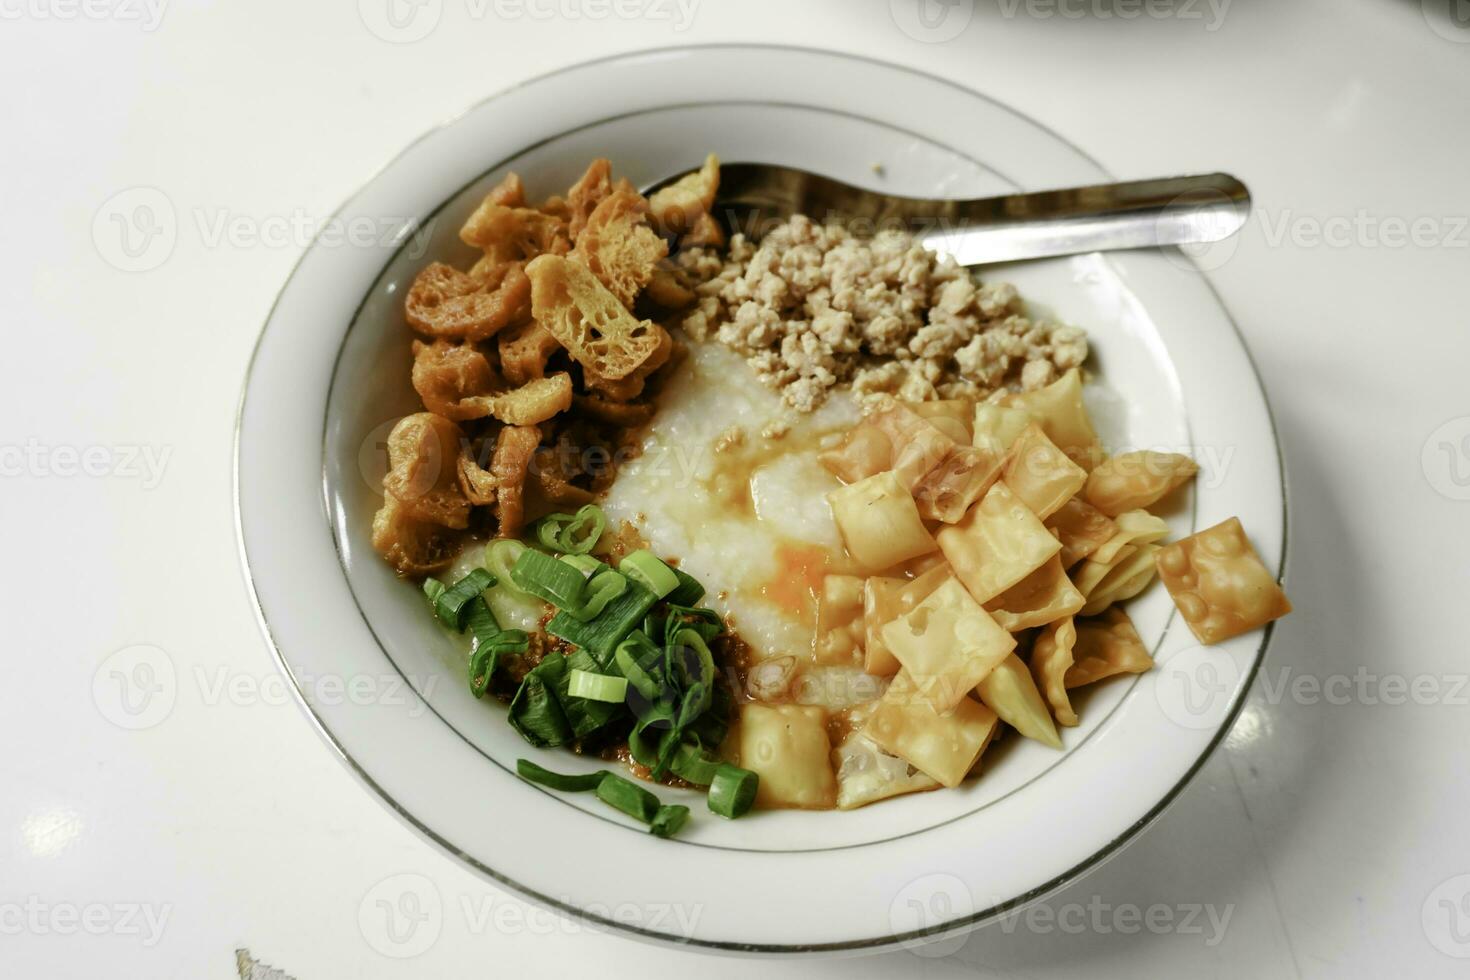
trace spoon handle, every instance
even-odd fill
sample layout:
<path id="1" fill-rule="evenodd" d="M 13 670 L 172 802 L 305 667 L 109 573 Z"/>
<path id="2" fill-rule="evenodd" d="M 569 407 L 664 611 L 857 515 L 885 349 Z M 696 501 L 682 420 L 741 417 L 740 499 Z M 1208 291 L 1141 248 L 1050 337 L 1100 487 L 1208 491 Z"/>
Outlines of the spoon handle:
<path id="1" fill-rule="evenodd" d="M 901 227 L 915 234 L 927 248 L 953 256 L 962 266 L 1117 249 L 1154 247 L 1219 241 L 1239 231 L 1250 214 L 1250 193 L 1242 181 L 1223 173 L 1131 181 L 969 200 L 940 200 L 902 197 L 860 188 L 831 178 L 791 168 L 765 164 L 737 163 L 723 166 L 718 202 L 730 227 L 758 238 L 762 221 L 774 222 L 801 212 L 820 222 L 841 222 L 855 228 Z"/>
<path id="2" fill-rule="evenodd" d="M 963 266 L 1111 250 L 1217 242 L 1235 234 L 1247 221 L 1251 206 L 1250 193 L 1242 182 L 1227 174 L 1214 174 L 1134 181 L 955 202 L 955 214 L 935 216 L 933 227 L 919 230 L 918 236 L 926 248 L 951 256 Z"/>

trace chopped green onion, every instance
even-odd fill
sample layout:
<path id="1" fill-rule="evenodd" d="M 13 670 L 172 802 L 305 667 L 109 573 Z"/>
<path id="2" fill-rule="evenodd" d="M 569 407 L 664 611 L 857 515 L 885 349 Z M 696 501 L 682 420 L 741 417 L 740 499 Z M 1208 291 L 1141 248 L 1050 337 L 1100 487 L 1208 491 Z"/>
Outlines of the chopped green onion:
<path id="1" fill-rule="evenodd" d="M 655 593 L 659 598 L 663 598 L 676 589 L 680 583 L 675 571 L 645 548 L 628 553 L 617 566 L 622 573 Z"/>
<path id="2" fill-rule="evenodd" d="M 541 519 L 536 526 L 536 538 L 541 545 L 553 551 L 571 554 L 586 554 L 592 551 L 606 528 L 606 519 L 601 509 L 589 503 L 574 514 L 556 513 Z"/>
<path id="3" fill-rule="evenodd" d="M 451 587 L 439 592 L 434 599 L 435 613 L 443 624 L 457 630 L 463 631 L 472 600 L 478 598 L 487 588 L 495 583 L 494 575 L 482 568 L 475 568 Z"/>
<path id="4" fill-rule="evenodd" d="M 573 669 L 569 676 L 569 692 L 572 696 L 600 702 L 620 704 L 624 701 L 628 685 L 627 679 L 578 669 Z"/>
<path id="5" fill-rule="evenodd" d="M 635 762 L 651 769 L 658 764 L 659 754 L 658 745 L 647 734 L 652 727 L 649 722 L 659 719 L 645 718 L 640 720 L 629 733 L 628 740 L 629 752 Z M 666 733 L 668 729 L 654 729 Z"/>
<path id="6" fill-rule="evenodd" d="M 601 570 L 609 567 L 604 563 L 590 555 L 572 554 L 566 554 L 561 556 L 559 560 L 568 564 L 582 572 L 586 578 L 590 578 Z"/>
<path id="7" fill-rule="evenodd" d="M 562 609 L 579 607 L 586 598 L 586 581 L 583 573 L 570 565 L 532 549 L 527 549 L 520 554 L 511 572 L 511 578 L 522 590 L 544 599 Z"/>
<path id="8" fill-rule="evenodd" d="M 566 658 L 554 654 L 546 656 L 537 666 L 527 673 L 511 703 L 508 717 L 511 724 L 530 744 L 540 747 L 562 745 L 572 740 L 573 732 L 556 694 L 556 686 L 565 680 Z"/>
<path id="9" fill-rule="evenodd" d="M 656 760 L 650 771 L 650 778 L 660 782 L 667 774 L 673 759 L 682 742 L 682 727 L 677 724 L 661 737 Z"/>
<path id="10" fill-rule="evenodd" d="M 690 722 L 709 707 L 716 675 L 713 657 L 703 638 L 693 629 L 686 628 L 676 631 L 665 655 L 672 661 L 668 669 L 669 676 L 677 680 L 685 691 L 700 690 L 701 696 L 697 709 L 690 718 Z"/>
<path id="11" fill-rule="evenodd" d="M 669 696 L 662 695 L 645 703 L 632 705 L 637 720 L 628 736 L 628 746 L 635 761 L 651 769 L 659 765 L 666 739 L 672 737 L 677 738 L 674 728 L 676 707 Z"/>
<path id="12" fill-rule="evenodd" d="M 658 837 L 665 838 L 673 837 L 687 822 L 691 813 L 687 806 L 675 804 L 676 805 L 663 805 L 659 807 L 650 823 L 650 832 Z"/>
<path id="13" fill-rule="evenodd" d="M 657 601 L 657 596 L 636 582 L 628 582 L 627 587 L 595 618 L 585 624 L 563 609 L 546 625 L 546 631 L 574 645 L 592 651 L 600 660 L 609 661 L 617 644 L 634 629 Z"/>
<path id="14" fill-rule="evenodd" d="M 712 692 L 711 705 L 689 729 L 689 733 L 695 736 L 705 747 L 717 747 L 723 742 L 728 732 L 729 720 L 733 706 L 733 699 L 731 693 L 725 686 L 715 685 Z"/>
<path id="15" fill-rule="evenodd" d="M 664 630 L 665 644 L 672 644 L 676 633 L 680 630 L 689 629 L 696 631 L 706 643 L 712 641 L 724 632 L 724 621 L 714 610 L 703 607 L 687 607 L 670 604 Z"/>
<path id="16" fill-rule="evenodd" d="M 489 641 L 502 631 L 498 621 L 481 595 L 472 600 L 466 613 L 466 627 L 476 645 Z"/>
<path id="17" fill-rule="evenodd" d="M 754 803 L 758 787 L 759 778 L 757 773 L 724 762 L 717 769 L 710 784 L 707 800 L 709 809 L 718 815 L 731 819 L 737 818 L 748 812 Z"/>
<path id="18" fill-rule="evenodd" d="M 681 606 L 692 607 L 704 597 L 706 591 L 703 585 L 698 580 L 677 568 L 672 568 L 680 584 L 664 598 L 668 603 Z"/>
<path id="19" fill-rule="evenodd" d="M 617 645 L 614 656 L 615 666 L 642 697 L 649 701 L 657 700 L 663 686 L 661 680 L 651 672 L 662 657 L 661 651 L 640 631 L 634 631 Z"/>
<path id="20" fill-rule="evenodd" d="M 608 771 L 596 788 L 596 794 L 600 800 L 621 811 L 646 823 L 650 823 L 656 815 L 660 805 L 657 796 L 631 781 Z"/>
<path id="21" fill-rule="evenodd" d="M 709 786 L 722 763 L 708 752 L 689 742 L 682 742 L 675 751 L 669 767 L 675 774 L 689 783 L 701 786 Z"/>
<path id="22" fill-rule="evenodd" d="M 527 546 L 519 540 L 503 538 L 494 540 L 486 546 L 483 564 L 497 580 L 498 584 L 519 594 L 526 595 L 514 582 L 511 573 L 521 553 L 527 550 Z"/>
<path id="23" fill-rule="evenodd" d="M 606 771 L 600 771 L 595 773 L 570 775 L 552 772 L 526 759 L 517 759 L 517 772 L 523 779 L 563 792 L 580 792 L 596 790 L 604 778 L 610 774 Z"/>
<path id="24" fill-rule="evenodd" d="M 423 589 L 432 610 L 435 606 L 438 599 L 447 589 L 443 582 L 433 577 L 426 577 L 423 583 Z"/>
<path id="25" fill-rule="evenodd" d="M 616 570 L 606 567 L 587 580 L 587 596 L 582 605 L 574 609 L 567 610 L 573 617 L 582 622 L 590 621 L 603 612 L 609 603 L 623 593 L 627 588 L 628 580 Z"/>
<path id="26" fill-rule="evenodd" d="M 698 717 L 704 713 L 711 703 L 711 693 L 708 685 L 702 682 L 694 684 L 685 692 L 676 723 L 676 727 L 681 731 L 691 726 Z"/>
<path id="27" fill-rule="evenodd" d="M 501 630 L 483 597 L 477 597 L 471 604 L 467 619 L 467 627 L 472 637 L 472 650 L 469 663 L 469 677 L 471 690 L 476 698 L 482 697 L 488 689 L 501 657 L 508 653 L 524 653 L 529 645 L 529 637 L 522 630 Z"/>
<path id="28" fill-rule="evenodd" d="M 564 657 L 556 654 L 551 654 L 565 662 L 566 670 L 559 676 L 555 689 L 555 694 L 574 738 L 579 739 L 584 738 L 603 728 L 626 711 L 623 704 L 599 701 L 573 696 L 570 690 L 571 673 L 577 669 L 591 673 L 602 673 L 602 667 L 587 650 L 577 650 Z"/>

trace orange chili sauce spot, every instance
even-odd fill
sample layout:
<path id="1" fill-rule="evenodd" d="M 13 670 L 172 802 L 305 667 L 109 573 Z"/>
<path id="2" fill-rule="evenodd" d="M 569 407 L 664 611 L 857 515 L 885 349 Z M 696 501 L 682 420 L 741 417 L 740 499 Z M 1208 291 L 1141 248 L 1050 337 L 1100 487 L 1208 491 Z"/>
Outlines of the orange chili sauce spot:
<path id="1" fill-rule="evenodd" d="M 830 561 L 829 553 L 821 547 L 807 545 L 781 544 L 777 551 L 777 572 L 769 582 L 761 588 L 761 594 L 770 601 L 800 616 L 802 621 L 815 625 L 818 600 Z"/>

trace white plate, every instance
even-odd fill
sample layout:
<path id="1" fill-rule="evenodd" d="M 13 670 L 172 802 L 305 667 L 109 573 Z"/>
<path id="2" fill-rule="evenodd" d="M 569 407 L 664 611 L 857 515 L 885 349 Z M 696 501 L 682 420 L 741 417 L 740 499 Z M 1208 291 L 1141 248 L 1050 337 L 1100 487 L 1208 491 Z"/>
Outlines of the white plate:
<path id="1" fill-rule="evenodd" d="M 721 949 L 784 952 L 870 948 L 963 930 L 1035 898 L 1097 866 L 1165 807 L 1227 729 L 1259 664 L 1270 630 L 1201 651 L 1157 585 L 1129 609 L 1161 667 L 1143 676 L 1104 683 L 1079 699 L 1083 726 L 1066 731 L 1064 753 L 1015 738 L 987 754 L 983 775 L 959 789 L 905 797 L 849 813 L 762 812 L 732 823 L 713 818 L 693 796 L 696 817 L 677 841 L 656 840 L 591 799 L 546 792 L 513 775 L 515 758 L 531 755 L 562 770 L 579 768 L 570 754 L 531 751 L 505 723 L 502 707 L 470 697 L 457 651 L 431 624 L 417 590 L 398 581 L 368 546 L 370 516 L 379 504 L 382 440 L 395 418 L 415 409 L 400 296 L 428 258 L 468 258 L 454 233 L 485 190 L 510 168 L 522 173 L 535 196 L 563 188 L 598 154 L 637 183 L 664 176 L 714 150 L 725 160 L 773 160 L 900 193 L 962 196 L 1073 185 L 1107 178 L 1097 163 L 1036 123 L 975 93 L 909 70 L 827 53 L 782 48 L 725 46 L 669 50 L 603 60 L 551 74 L 489 100 L 412 145 L 339 212 L 346 229 L 417 223 L 426 233 L 387 245 L 372 235 L 314 243 L 286 284 L 262 334 L 246 386 L 237 433 L 236 486 L 240 542 L 264 630 L 324 735 L 378 796 L 410 824 L 473 867 L 543 903 L 633 934 Z M 1204 466 L 1195 492 L 1172 520 L 1179 534 L 1239 515 L 1269 567 L 1281 567 L 1285 544 L 1283 476 L 1268 409 L 1240 337 L 1206 281 L 1176 252 L 1081 257 L 996 270 L 1039 304 L 1091 332 L 1101 384 L 1089 394 L 1111 445 L 1186 448 Z"/>

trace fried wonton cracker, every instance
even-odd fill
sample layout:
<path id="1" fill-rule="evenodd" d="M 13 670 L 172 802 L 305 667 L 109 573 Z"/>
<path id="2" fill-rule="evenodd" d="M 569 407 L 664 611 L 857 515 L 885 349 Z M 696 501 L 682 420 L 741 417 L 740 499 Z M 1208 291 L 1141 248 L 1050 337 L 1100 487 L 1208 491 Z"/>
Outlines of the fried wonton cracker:
<path id="1" fill-rule="evenodd" d="M 554 255 L 542 255 L 526 266 L 532 285 L 532 309 L 536 322 L 548 330 L 573 358 L 598 377 L 615 382 L 632 374 L 663 345 L 659 328 L 650 321 L 636 319 L 585 265 Z"/>
<path id="2" fill-rule="evenodd" d="M 925 475 L 912 490 L 921 517 L 953 525 L 961 520 L 974 502 L 982 497 L 1002 474 L 1004 459 L 989 449 L 975 448 L 965 445 L 955 445 L 942 461 Z"/>
<path id="3" fill-rule="evenodd" d="M 1118 515 L 1113 519 L 1115 533 L 1089 556 L 1089 560 L 1111 564 L 1125 546 L 1156 543 L 1168 535 L 1169 527 L 1163 519 L 1142 510 L 1131 510 Z"/>
<path id="4" fill-rule="evenodd" d="M 1079 497 L 1072 497 L 1046 521 L 1047 528 L 1053 532 L 1062 543 L 1061 560 L 1064 568 L 1070 568 L 1079 561 L 1093 553 L 1117 533 L 1117 526 L 1111 519 Z"/>
<path id="5" fill-rule="evenodd" d="M 936 533 L 936 540 L 955 573 L 978 602 L 986 603 L 1027 577 L 1060 551 L 1061 544 L 1003 482 L 997 482 L 959 523 L 943 527 Z"/>
<path id="6" fill-rule="evenodd" d="M 1056 381 L 1042 388 L 1010 396 L 1006 404 L 1010 407 L 1023 409 L 1037 422 L 1054 445 L 1080 466 L 1088 470 L 1095 464 L 1100 454 L 1096 433 L 1082 398 L 1081 374 L 1077 368 L 1072 368 Z"/>
<path id="7" fill-rule="evenodd" d="M 947 787 L 957 786 L 973 768 L 997 730 L 999 718 L 991 709 L 969 697 L 961 698 L 950 713 L 941 713 L 922 695 L 905 671 L 897 675 L 861 731 L 876 744 Z"/>
<path id="8" fill-rule="evenodd" d="M 1292 605 L 1251 545 L 1238 518 L 1233 518 L 1165 547 L 1156 554 L 1159 574 L 1181 613 L 1202 644 L 1215 644 L 1291 613 Z"/>
<path id="9" fill-rule="evenodd" d="M 1065 681 L 1066 675 L 1073 663 L 1073 650 L 1077 637 L 1074 620 L 1069 617 L 1050 624 L 1037 637 L 1033 645 L 1029 666 L 1038 687 L 1050 706 L 1058 724 L 1069 727 L 1077 726 L 1079 720 L 1071 705 Z"/>
<path id="10" fill-rule="evenodd" d="M 1065 686 L 1069 689 L 1091 684 L 1118 674 L 1146 672 L 1153 667 L 1154 662 L 1127 614 L 1121 608 L 1113 607 L 1099 618 L 1077 620 L 1076 625 L 1077 638 L 1073 651 L 1073 665 L 1066 671 Z"/>
<path id="11" fill-rule="evenodd" d="M 952 575 L 947 564 L 940 558 L 934 565 L 919 573 L 912 579 L 884 576 L 869 576 L 864 583 L 864 672 L 877 676 L 889 676 L 897 673 L 902 666 L 882 638 L 882 628 L 888 623 L 909 613 Z"/>
<path id="12" fill-rule="evenodd" d="M 904 760 L 883 750 L 861 731 L 876 704 L 862 711 L 854 710 L 851 714 L 852 729 L 845 740 L 833 749 L 832 760 L 838 786 L 836 803 L 839 809 L 848 810 L 900 795 L 937 789 L 941 784 Z"/>
<path id="13" fill-rule="evenodd" d="M 1179 454 L 1148 451 L 1139 451 L 1114 456 L 1098 465 L 1088 477 L 1084 492 L 1087 501 L 1107 515 L 1115 516 L 1125 511 L 1148 508 L 1193 477 L 1198 471 L 1198 465 L 1191 458 Z"/>
<path id="14" fill-rule="evenodd" d="M 1054 555 L 1045 564 L 986 604 L 985 608 L 1002 627 L 1012 633 L 1053 622 L 1076 614 L 1086 604 L 1086 598 L 1073 584 L 1063 570 L 1060 557 Z"/>
<path id="15" fill-rule="evenodd" d="M 1039 424 L 1031 423 L 1023 431 L 1010 448 L 1002 477 L 1010 489 L 1043 521 L 1058 510 L 1080 490 L 1089 478 L 1087 472 L 1068 457 L 1048 438 Z"/>
<path id="16" fill-rule="evenodd" d="M 948 712 L 1016 648 L 1017 641 L 978 604 L 956 578 L 950 577 L 908 613 L 882 627 L 883 640 L 923 696 L 939 712 Z"/>
<path id="17" fill-rule="evenodd" d="M 1142 592 L 1156 575 L 1155 556 L 1160 549 L 1158 545 L 1142 543 L 1135 546 L 1129 546 L 1129 555 L 1120 559 L 1093 585 L 1086 592 L 1087 600 L 1079 615 L 1094 616 L 1099 614 L 1112 604 L 1131 598 Z"/>
<path id="18" fill-rule="evenodd" d="M 864 617 L 864 578 L 852 575 L 830 574 L 824 578 L 818 601 L 813 657 L 818 664 L 833 665 L 848 665 L 861 658 L 865 636 Z"/>
<path id="19" fill-rule="evenodd" d="M 957 442 L 968 445 L 972 441 L 975 407 L 973 399 L 963 398 L 955 398 L 913 402 L 905 402 L 915 413 L 929 420 Z"/>

